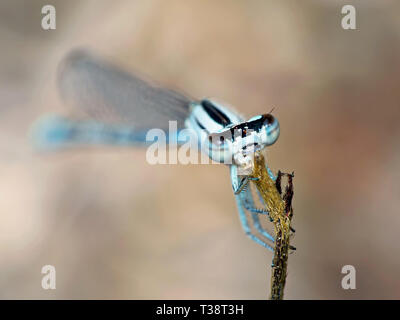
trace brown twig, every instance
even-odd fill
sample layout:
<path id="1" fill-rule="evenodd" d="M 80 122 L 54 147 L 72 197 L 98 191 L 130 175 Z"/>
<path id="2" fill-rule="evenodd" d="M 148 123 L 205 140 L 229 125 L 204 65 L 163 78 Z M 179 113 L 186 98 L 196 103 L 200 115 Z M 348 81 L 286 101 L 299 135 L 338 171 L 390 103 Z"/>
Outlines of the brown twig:
<path id="1" fill-rule="evenodd" d="M 283 299 L 287 273 L 288 255 L 290 250 L 296 249 L 290 245 L 290 234 L 295 231 L 291 226 L 291 222 L 293 215 L 292 201 L 293 195 L 293 180 L 294 174 L 286 174 L 279 171 L 275 182 L 268 174 L 265 164 L 265 159 L 261 153 L 256 153 L 254 159 L 254 165 L 252 177 L 264 201 L 275 229 L 275 246 L 274 255 L 272 263 L 271 284 L 271 300 L 279 300 Z M 282 196 L 281 180 L 284 175 L 288 176 L 288 183 Z"/>

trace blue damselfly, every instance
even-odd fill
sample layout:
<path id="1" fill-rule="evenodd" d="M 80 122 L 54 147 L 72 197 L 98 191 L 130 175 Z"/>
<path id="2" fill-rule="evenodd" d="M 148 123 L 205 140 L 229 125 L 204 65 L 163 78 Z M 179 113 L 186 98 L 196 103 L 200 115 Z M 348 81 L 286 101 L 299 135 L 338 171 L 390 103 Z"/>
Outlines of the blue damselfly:
<path id="1" fill-rule="evenodd" d="M 279 122 L 269 113 L 256 116 L 246 120 L 238 113 L 213 99 L 196 100 L 175 91 L 158 86 L 135 75 L 127 73 L 83 51 L 75 51 L 68 55 L 60 66 L 58 81 L 62 97 L 74 108 L 76 117 L 52 116 L 45 116 L 39 119 L 33 127 L 32 134 L 35 143 L 39 148 L 52 149 L 92 144 L 129 145 L 147 145 L 146 135 L 150 129 L 157 128 L 167 130 L 171 121 L 176 121 L 176 136 L 185 129 L 195 133 L 199 143 L 204 142 L 206 147 L 201 149 L 215 162 L 227 164 L 230 169 L 230 177 L 238 208 L 241 223 L 246 233 L 252 240 L 273 251 L 274 237 L 260 224 L 259 215 L 268 215 L 268 210 L 256 208 L 255 201 L 263 202 L 262 196 L 257 201 L 249 188 L 250 172 L 254 154 L 275 143 L 279 136 Z M 267 166 L 269 176 L 275 181 L 276 178 Z"/>

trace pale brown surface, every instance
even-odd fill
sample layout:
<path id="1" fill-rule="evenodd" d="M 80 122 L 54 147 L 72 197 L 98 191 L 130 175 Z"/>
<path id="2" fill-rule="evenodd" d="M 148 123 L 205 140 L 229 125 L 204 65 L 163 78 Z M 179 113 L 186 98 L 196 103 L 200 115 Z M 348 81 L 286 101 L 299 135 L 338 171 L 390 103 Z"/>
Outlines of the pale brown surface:
<path id="1" fill-rule="evenodd" d="M 351 1 L 358 8 L 357 31 L 344 31 L 340 25 L 342 1 L 187 1 L 163 0 L 129 1 L 53 1 L 57 10 L 57 31 L 43 31 L 40 26 L 42 1 L 4 1 L 0 3 L 0 280 L 0 298 L 163 298 L 167 299 L 196 298 L 267 298 L 270 276 L 266 271 L 273 255 L 248 239 L 241 229 L 226 167 L 209 165 L 149 166 L 145 160 L 145 152 L 140 150 L 103 148 L 42 155 L 33 153 L 26 138 L 28 127 L 41 113 L 64 110 L 54 83 L 56 65 L 69 50 L 78 46 L 86 47 L 128 69 L 138 70 L 157 80 L 181 89 L 196 97 L 213 96 L 227 101 L 249 117 L 272 109 L 281 123 L 281 136 L 267 155 L 271 168 L 295 172 L 294 223 L 297 232 L 293 244 L 299 249 L 290 258 L 285 298 L 292 299 L 400 298 L 399 256 L 400 198 L 399 106 L 400 36 L 399 4 L 395 1 Z M 341 290 L 341 267 L 346 264 L 355 265 L 357 272 L 357 290 Z M 57 271 L 57 289 L 46 291 L 41 288 L 41 266 L 53 264 Z"/>

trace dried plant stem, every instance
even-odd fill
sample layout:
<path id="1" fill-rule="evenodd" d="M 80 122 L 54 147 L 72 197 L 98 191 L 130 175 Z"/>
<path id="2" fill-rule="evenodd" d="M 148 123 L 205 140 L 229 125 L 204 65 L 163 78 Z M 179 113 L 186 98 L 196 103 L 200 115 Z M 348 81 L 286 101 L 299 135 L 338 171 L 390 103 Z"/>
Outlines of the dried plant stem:
<path id="1" fill-rule="evenodd" d="M 291 221 L 293 214 L 293 209 L 291 205 L 293 194 L 293 186 L 292 182 L 293 174 L 286 174 L 288 177 L 288 185 L 283 196 L 281 190 L 281 178 L 284 174 L 279 171 L 276 182 L 270 177 L 265 166 L 265 161 L 262 153 L 256 153 L 254 160 L 254 167 L 252 177 L 257 179 L 254 181 L 264 201 L 275 229 L 275 246 L 274 255 L 272 263 L 271 284 L 271 300 L 279 300 L 283 299 L 287 273 L 288 258 L 289 250 L 295 248 L 290 245 L 291 225 Z"/>

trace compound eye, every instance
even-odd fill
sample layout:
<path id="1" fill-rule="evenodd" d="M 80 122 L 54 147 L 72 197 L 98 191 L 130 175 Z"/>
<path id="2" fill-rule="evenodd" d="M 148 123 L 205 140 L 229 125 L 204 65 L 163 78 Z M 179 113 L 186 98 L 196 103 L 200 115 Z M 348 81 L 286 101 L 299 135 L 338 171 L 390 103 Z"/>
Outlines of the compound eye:
<path id="1" fill-rule="evenodd" d="M 265 131 L 264 132 L 263 137 L 262 139 L 265 145 L 268 146 L 274 144 L 278 138 L 280 133 L 280 129 L 278 120 L 268 113 L 265 117 L 264 124 Z"/>
<path id="2" fill-rule="evenodd" d="M 266 114 L 265 116 L 264 125 L 271 125 L 275 122 L 275 118 L 270 114 Z"/>

